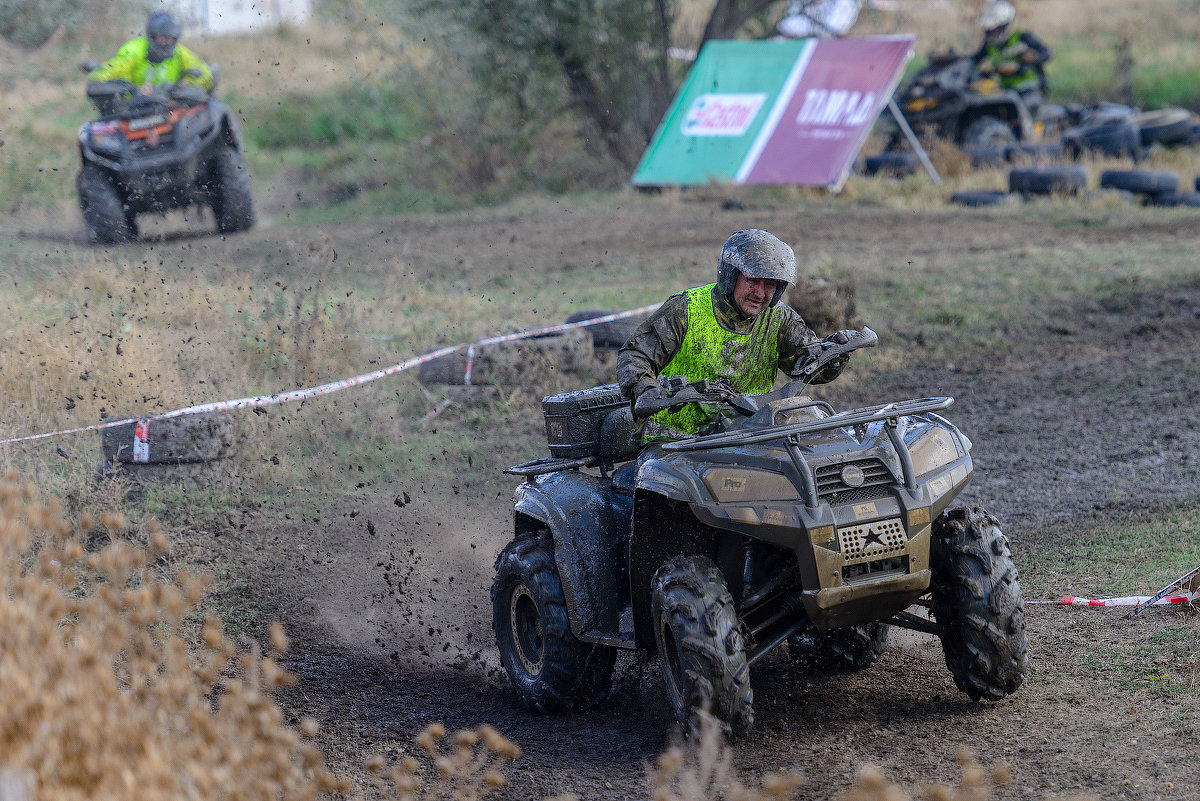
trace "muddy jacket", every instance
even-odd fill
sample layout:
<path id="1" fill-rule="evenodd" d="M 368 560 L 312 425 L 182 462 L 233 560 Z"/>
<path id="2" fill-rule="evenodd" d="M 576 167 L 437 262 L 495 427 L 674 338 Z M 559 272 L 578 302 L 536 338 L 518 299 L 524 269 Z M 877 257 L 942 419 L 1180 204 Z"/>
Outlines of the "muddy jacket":
<path id="1" fill-rule="evenodd" d="M 187 69 L 196 69 L 201 73 L 201 77 L 184 80 L 209 92 L 212 88 L 212 73 L 207 64 L 189 49 L 177 43 L 172 56 L 156 64 L 147 59 L 148 40 L 143 36 L 125 43 L 114 56 L 90 74 L 88 80 L 93 82 L 120 80 L 128 81 L 137 87 L 147 84 L 156 86 L 175 84 Z"/>
<path id="2" fill-rule="evenodd" d="M 781 302 L 753 317 L 743 316 L 729 297 L 718 291 L 714 283 L 672 296 L 638 328 L 618 353 L 617 375 L 622 391 L 632 402 L 644 391 L 657 388 L 659 375 L 685 374 L 692 380 L 726 378 L 741 392 L 765 392 L 772 388 L 779 369 L 789 373 L 807 345 L 820 339 L 795 311 Z M 710 422 L 715 415 L 690 403 L 674 415 L 667 412 L 657 414 L 646 424 L 646 439 L 672 435 L 670 431 L 693 434 Z M 833 379 L 835 374 L 819 375 L 812 383 L 823 383 Z"/>
<path id="3" fill-rule="evenodd" d="M 1026 31 L 1014 30 L 1000 46 L 993 45 L 985 39 L 973 57 L 976 63 L 988 62 L 998 71 L 1005 63 L 1016 65 L 1018 71 L 1008 74 L 998 73 L 999 82 L 1004 89 L 1014 89 L 1019 91 L 1029 89 L 1038 89 L 1045 92 L 1047 88 L 1043 65 L 1051 59 L 1051 50 L 1033 34 Z"/>

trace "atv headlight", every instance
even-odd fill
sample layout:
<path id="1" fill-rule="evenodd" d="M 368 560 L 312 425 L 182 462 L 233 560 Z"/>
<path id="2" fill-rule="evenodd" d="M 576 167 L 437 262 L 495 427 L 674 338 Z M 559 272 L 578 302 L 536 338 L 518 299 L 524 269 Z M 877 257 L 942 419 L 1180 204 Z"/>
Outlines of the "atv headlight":
<path id="1" fill-rule="evenodd" d="M 938 469 L 956 460 L 962 456 L 957 440 L 950 432 L 942 428 L 930 425 L 916 435 L 908 444 L 915 475 L 922 475 Z"/>
<path id="2" fill-rule="evenodd" d="M 91 126 L 89 139 L 93 148 L 104 151 L 118 151 L 122 149 L 124 138 L 120 131 L 119 125 L 115 123 L 96 123 Z"/>
<path id="3" fill-rule="evenodd" d="M 780 474 L 766 471 L 722 468 L 715 468 L 706 472 L 703 477 L 703 481 L 715 500 L 719 502 L 760 501 L 776 501 L 793 500 L 799 498 L 800 494 L 789 479 Z"/>

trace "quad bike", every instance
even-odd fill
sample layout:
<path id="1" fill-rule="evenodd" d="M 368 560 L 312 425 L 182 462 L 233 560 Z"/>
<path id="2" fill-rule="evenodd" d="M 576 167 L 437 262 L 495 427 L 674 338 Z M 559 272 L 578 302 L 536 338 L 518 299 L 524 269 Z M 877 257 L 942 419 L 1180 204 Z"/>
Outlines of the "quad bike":
<path id="1" fill-rule="evenodd" d="M 230 108 L 204 91 L 181 82 L 169 87 L 155 87 L 150 94 L 140 94 L 126 81 L 89 82 L 88 95 L 100 112 L 100 119 L 81 125 L 78 138 L 82 164 L 77 180 L 80 202 L 90 241 L 104 244 L 128 241 L 138 236 L 136 216 L 141 213 L 162 213 L 194 205 L 211 207 L 220 234 L 248 230 L 254 223 L 250 178 L 243 155 L 240 129 Z M 84 71 L 95 69 L 95 61 L 82 64 Z M 199 75 L 190 69 L 184 78 Z"/>
<path id="2" fill-rule="evenodd" d="M 635 405 L 639 418 L 687 401 L 714 404 L 726 414 L 721 430 L 643 448 L 630 406 L 615 384 L 547 397 L 542 401 L 551 455 L 506 469 L 524 479 L 514 493 L 514 538 L 498 556 L 492 589 L 493 625 L 503 665 L 517 694 L 529 707 L 545 713 L 583 710 L 607 698 L 619 649 L 659 655 L 674 715 L 688 731 L 705 709 L 739 736 L 752 728 L 751 667 L 785 643 L 790 657 L 805 666 L 817 661 L 848 670 L 864 669 L 883 655 L 892 625 L 937 635 L 956 685 L 973 699 L 997 700 L 1018 690 L 1028 669 L 1023 602 L 1008 544 L 995 518 L 982 509 L 948 508 L 972 476 L 971 442 L 938 412 L 953 403 L 949 396 L 913 399 L 836 412 L 828 403 L 801 395 L 809 378 L 834 359 L 876 342 L 875 334 L 865 327 L 844 346 L 825 340 L 811 346 L 789 384 L 764 395 L 737 395 L 724 381 L 661 380 L 672 396 Z"/>
<path id="3" fill-rule="evenodd" d="M 995 78 L 982 73 L 972 58 L 950 52 L 931 55 L 929 64 L 914 74 L 899 95 L 897 102 L 909 124 L 919 133 L 931 133 L 954 142 L 964 148 L 1000 147 L 1020 143 L 1038 141 L 1060 132 L 1069 122 L 1067 108 L 1058 105 L 1042 104 L 1032 110 L 1018 91 L 1003 88 Z M 897 134 L 892 137 L 894 145 L 899 143 Z"/>

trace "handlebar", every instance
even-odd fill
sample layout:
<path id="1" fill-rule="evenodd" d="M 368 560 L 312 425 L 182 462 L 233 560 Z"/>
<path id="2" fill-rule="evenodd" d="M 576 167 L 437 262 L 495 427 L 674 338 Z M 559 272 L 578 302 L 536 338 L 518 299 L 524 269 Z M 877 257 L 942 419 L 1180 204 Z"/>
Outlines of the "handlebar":
<path id="1" fill-rule="evenodd" d="M 798 362 L 791 375 L 794 379 L 809 380 L 832 362 L 859 348 L 872 347 L 878 343 L 878 335 L 868 327 L 864 326 L 861 330 L 852 332 L 847 342 L 842 344 L 827 339 L 816 342 L 808 346 L 806 355 Z"/>

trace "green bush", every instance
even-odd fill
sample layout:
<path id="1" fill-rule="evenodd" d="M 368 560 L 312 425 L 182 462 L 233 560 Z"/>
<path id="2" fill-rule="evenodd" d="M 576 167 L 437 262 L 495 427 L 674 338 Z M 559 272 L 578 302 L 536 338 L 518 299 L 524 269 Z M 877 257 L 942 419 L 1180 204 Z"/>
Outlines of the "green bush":
<path id="1" fill-rule="evenodd" d="M 60 26 L 73 26 L 78 18 L 81 4 L 76 0 L 0 0 L 0 37 L 12 43 L 26 47 L 36 47 L 46 42 Z"/>

